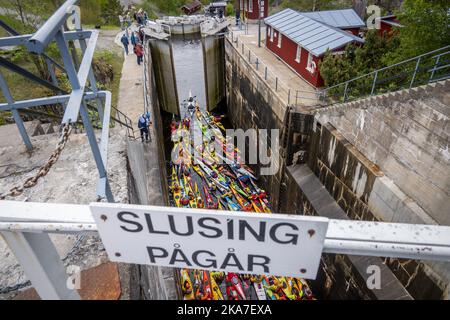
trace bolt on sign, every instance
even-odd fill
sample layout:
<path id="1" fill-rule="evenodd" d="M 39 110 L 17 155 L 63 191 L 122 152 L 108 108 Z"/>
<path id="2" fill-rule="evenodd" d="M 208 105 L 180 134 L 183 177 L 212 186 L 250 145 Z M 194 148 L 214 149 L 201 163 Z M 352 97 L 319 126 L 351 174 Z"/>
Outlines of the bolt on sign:
<path id="1" fill-rule="evenodd" d="M 110 259 L 117 262 L 184 268 L 214 270 L 250 274 L 268 274 L 278 276 L 291 276 L 312 279 L 316 277 L 328 225 L 328 219 L 317 217 L 236 212 L 196 209 L 185 209 L 166 207 L 97 203 L 90 206 L 102 240 Z"/>

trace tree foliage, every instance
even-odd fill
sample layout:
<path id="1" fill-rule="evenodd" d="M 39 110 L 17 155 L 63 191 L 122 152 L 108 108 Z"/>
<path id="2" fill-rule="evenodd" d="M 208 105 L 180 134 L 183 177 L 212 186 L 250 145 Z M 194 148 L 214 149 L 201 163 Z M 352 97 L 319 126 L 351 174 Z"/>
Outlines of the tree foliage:
<path id="1" fill-rule="evenodd" d="M 447 1 L 405 0 L 400 11 L 396 12 L 398 19 L 403 27 L 397 28 L 392 37 L 380 37 L 376 30 L 366 33 L 365 44 L 359 48 L 348 46 L 343 55 L 334 55 L 330 52 L 327 53 L 319 67 L 326 86 L 332 86 L 353 78 L 401 61 L 405 60 L 450 44 L 450 18 Z M 392 82 L 401 81 L 401 77 L 396 79 L 395 74 L 391 74 Z M 385 83 L 388 86 L 396 83 Z M 366 84 L 361 83 L 361 88 Z M 370 82 L 370 76 L 366 79 Z M 392 72 L 399 72 L 399 69 Z"/>
<path id="2" fill-rule="evenodd" d="M 397 50 L 391 52 L 386 55 L 385 62 L 388 64 L 400 61 L 437 49 L 446 45 L 450 44 L 450 18 L 448 2 L 440 0 L 431 1 L 425 0 L 405 0 L 402 7 L 401 11 L 397 12 L 398 18 L 403 27 L 399 28 L 397 36 L 399 43 Z"/>
<path id="3" fill-rule="evenodd" d="M 383 58 L 385 54 L 397 46 L 396 40 L 379 36 L 377 30 L 373 30 L 366 33 L 365 44 L 360 47 L 351 44 L 347 46 L 343 54 L 334 54 L 330 51 L 326 53 L 324 58 L 319 67 L 326 86 L 332 86 L 351 79 L 359 75 L 365 74 L 380 68 L 384 67 Z"/>
<path id="4" fill-rule="evenodd" d="M 104 0 L 100 2 L 101 14 L 102 22 L 103 24 L 114 25 L 119 25 L 119 20 L 118 16 L 123 14 L 124 10 L 123 6 L 121 5 L 120 0 Z"/>

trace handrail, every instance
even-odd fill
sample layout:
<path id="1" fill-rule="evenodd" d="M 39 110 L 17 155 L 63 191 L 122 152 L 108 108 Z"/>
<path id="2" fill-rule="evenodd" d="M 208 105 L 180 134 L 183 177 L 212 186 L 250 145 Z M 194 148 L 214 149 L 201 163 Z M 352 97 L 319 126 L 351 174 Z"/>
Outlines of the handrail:
<path id="1" fill-rule="evenodd" d="M 403 61 L 378 69 L 368 73 L 351 79 L 338 84 L 324 89 L 322 90 L 328 90 L 342 85 L 349 82 L 355 81 L 368 76 L 373 75 L 378 72 L 381 72 L 409 62 L 414 61 L 415 61 L 420 58 L 427 56 L 436 52 L 448 49 L 450 49 L 450 45 L 443 47 L 429 52 Z M 438 55 L 431 57 L 434 58 L 440 56 L 444 55 L 442 54 L 450 53 L 450 51 L 448 51 Z"/>

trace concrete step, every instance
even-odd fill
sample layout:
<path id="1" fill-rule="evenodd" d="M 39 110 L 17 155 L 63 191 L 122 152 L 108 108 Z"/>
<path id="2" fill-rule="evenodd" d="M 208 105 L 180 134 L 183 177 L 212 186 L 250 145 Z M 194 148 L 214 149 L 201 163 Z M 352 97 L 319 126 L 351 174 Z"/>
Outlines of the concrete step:
<path id="1" fill-rule="evenodd" d="M 53 124 L 51 123 L 45 123 L 41 125 L 42 128 L 44 132 L 44 134 L 50 134 L 55 133 L 53 126 Z"/>
<path id="2" fill-rule="evenodd" d="M 24 125 L 27 132 L 30 136 L 36 136 L 40 135 L 45 134 L 40 121 L 38 120 L 32 120 L 34 121 L 30 121 L 24 122 Z"/>

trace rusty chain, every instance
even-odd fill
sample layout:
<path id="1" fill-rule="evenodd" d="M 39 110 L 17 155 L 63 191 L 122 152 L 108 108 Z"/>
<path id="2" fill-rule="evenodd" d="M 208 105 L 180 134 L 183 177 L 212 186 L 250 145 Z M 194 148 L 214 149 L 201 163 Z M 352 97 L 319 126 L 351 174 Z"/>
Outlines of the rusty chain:
<path id="1" fill-rule="evenodd" d="M 51 168 L 58 160 L 67 142 L 69 137 L 72 130 L 72 124 L 66 123 L 63 127 L 58 143 L 55 149 L 45 164 L 41 166 L 34 176 L 26 179 L 22 185 L 14 187 L 4 194 L 0 194 L 0 200 L 4 200 L 8 197 L 16 197 L 22 194 L 25 190 L 33 187 L 37 185 L 39 179 L 47 175 Z"/>

